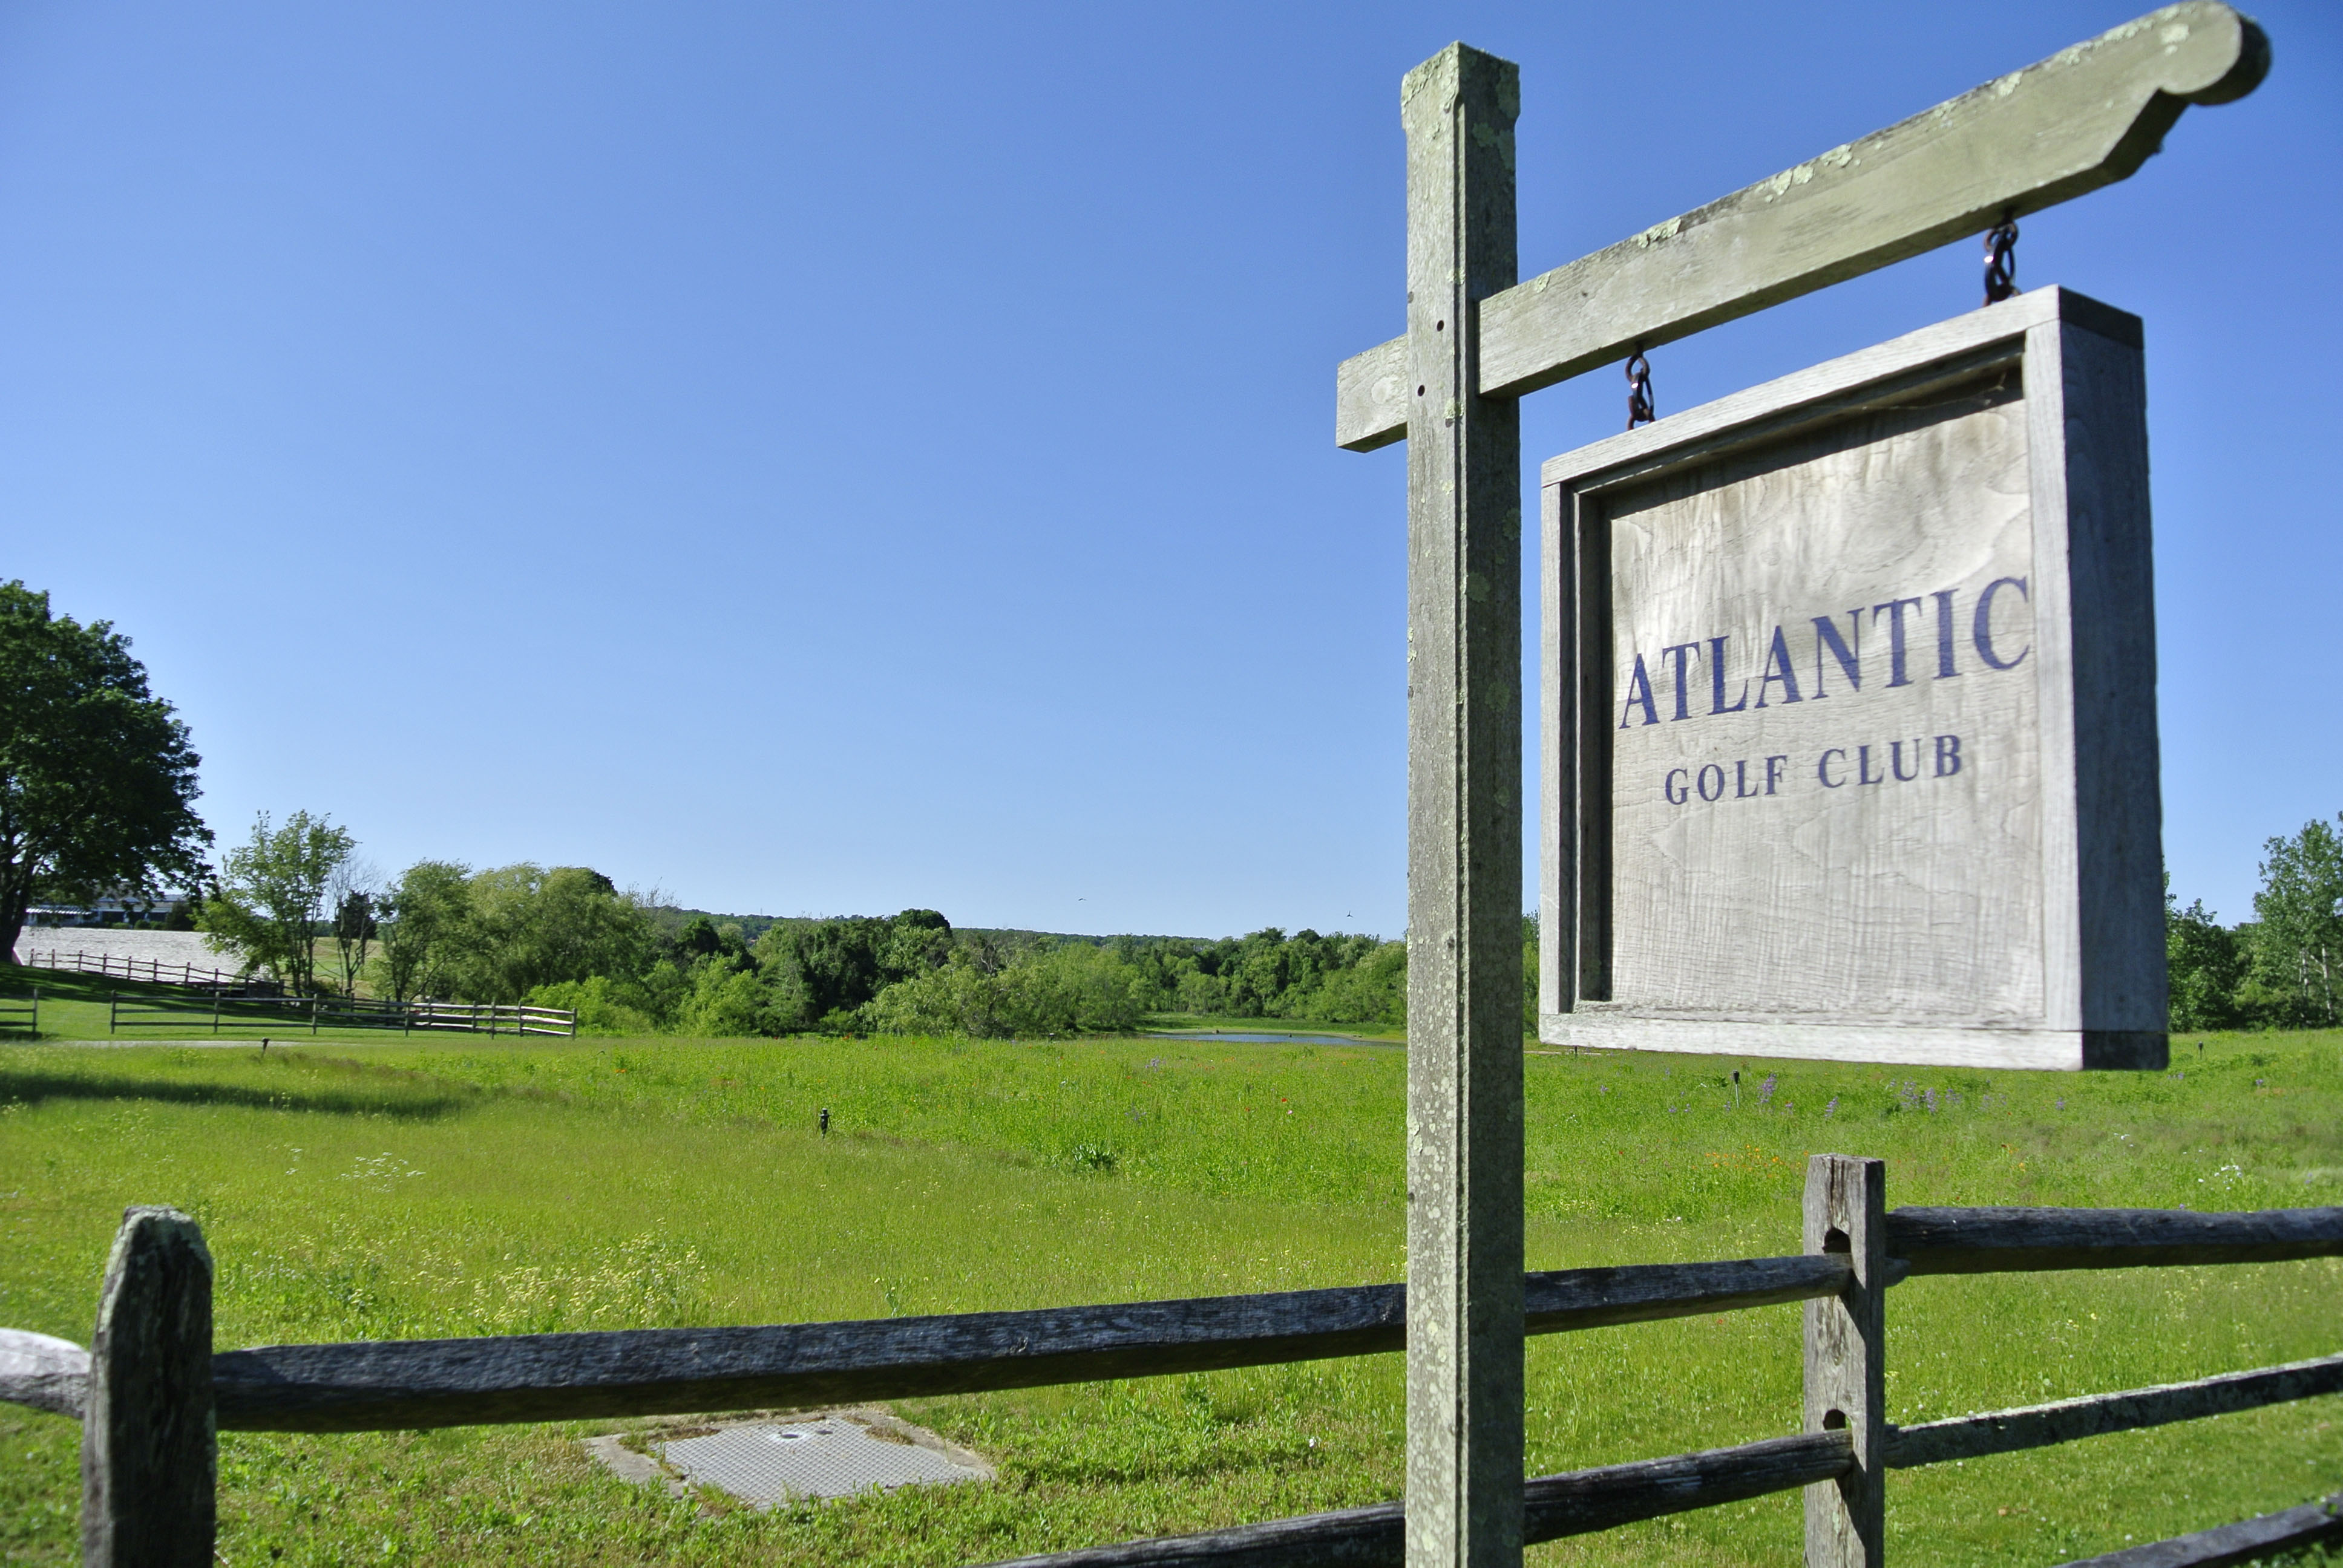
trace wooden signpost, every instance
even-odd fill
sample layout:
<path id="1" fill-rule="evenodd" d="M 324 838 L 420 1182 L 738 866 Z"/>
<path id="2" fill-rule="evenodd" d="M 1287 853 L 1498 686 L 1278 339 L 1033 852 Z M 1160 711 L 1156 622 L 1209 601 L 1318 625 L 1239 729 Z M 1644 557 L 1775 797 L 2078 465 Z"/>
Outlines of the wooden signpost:
<path id="1" fill-rule="evenodd" d="M 2260 30 L 2222 4 L 2172 5 L 1555 270 L 1517 282 L 1513 211 L 1517 67 L 1456 44 L 1403 78 L 1408 214 L 1406 334 L 1338 367 L 1336 443 L 1356 451 L 1409 440 L 1409 1315 L 1405 1538 L 1410 1568 L 1514 1563 L 1522 1549 L 1522 1099 L 1517 934 L 1520 846 L 1519 396 L 2125 178 L 2152 155 L 2187 104 L 2222 104 L 2252 91 L 2269 64 Z M 2085 624 L 2145 593 L 2145 501 L 2103 517 L 2066 497 L 2056 515 L 1963 522 L 1976 559 L 1952 551 L 1882 577 L 1867 687 L 1782 713 L 1785 745 L 1693 758 L 1689 742 L 1661 741 L 1674 710 L 1611 749 L 1615 766 L 1683 767 L 1696 795 L 1708 764 L 1784 756 L 1792 731 L 1809 751 L 1861 747 L 1923 774 L 1895 788 L 1988 793 L 1995 745 L 2016 745 L 2048 789 L 2036 813 L 2033 879 L 2013 892 L 1984 878 L 1968 890 L 2013 941 L 2035 920 L 2043 951 L 2035 990 L 1961 953 L 1890 951 L 1836 976 L 1812 1012 L 1783 1008 L 1762 965 L 1702 945 L 1714 932 L 1621 922 L 1655 900 L 1619 872 L 1650 873 L 1666 854 L 1657 818 L 1620 859 L 1566 852 L 1556 860 L 1543 950 L 1568 954 L 1569 986 L 1547 990 L 1555 1017 L 1580 1000 L 1612 1003 L 1617 1043 L 1653 1044 L 1683 995 L 1731 1023 L 1762 1018 L 1777 1041 L 1838 1056 L 1812 1030 L 1877 1060 L 1885 1027 L 1916 1021 L 1970 1060 L 2147 1060 L 2157 1048 L 2142 998 L 2119 994 L 2138 974 L 2130 892 L 2102 905 L 2063 892 L 2087 865 L 2131 875 L 2144 831 L 2095 794 L 2096 759 L 2077 759 L 2077 730 L 2116 710 L 2092 682 L 2105 661 Z M 1861 377 L 1813 389 L 1832 418 L 1872 419 L 1903 459 L 1937 439 L 1942 457 L 1973 457 L 2039 510 L 2043 487 L 2094 475 L 2040 446 L 2039 422 L 2068 404 L 2137 420 L 2137 397 L 2046 367 L 2041 350 L 2137 379 L 2137 350 L 2114 314 L 2054 296 L 2055 321 L 2037 304 L 1999 401 L 1933 427 L 1914 404 L 1864 411 Z M 1680 608 L 1739 615 L 1670 628 L 1664 644 L 1748 638 L 1850 611 L 1855 578 L 1780 573 L 1775 587 L 1721 592 L 1672 578 L 1663 552 L 1618 551 L 1615 526 L 1604 548 L 1645 636 Z M 1747 404 L 1738 442 L 1713 419 L 1717 463 L 1745 459 L 1735 500 L 1764 499 L 1763 440 L 1821 492 L 1858 496 L 1815 429 L 1798 451 L 1794 388 L 1768 414 Z M 1809 1493 L 1809 1563 L 1877 1563 L 1879 1536 L 1835 1485 Z M 1645 495 L 1656 527 L 1725 538 L 1724 517 L 1703 521 L 1688 447 Z M 1935 908 L 1878 880 L 1834 884 L 1825 841 L 1815 878 L 1825 909 L 1902 920 Z M 2107 571 L 2143 562 L 2136 583 L 2100 582 L 2077 568 L 2048 599 L 2046 529 L 2081 538 Z M 1881 975 L 1917 989 L 1875 1012 L 1842 1001 Z M 1902 843 L 1901 805 L 1864 806 L 1877 840 Z M 1961 734 L 1966 774 L 1936 775 L 1937 734 Z M 2153 801 L 2153 712 L 2116 738 L 2146 757 Z M 1743 719 L 1731 671 L 1709 734 Z M 1942 592 L 1956 675 L 1943 677 L 1936 613 Z M 1906 729 L 1942 703 L 1972 729 Z M 1928 378 L 1949 362 L 1922 353 L 1894 373 Z M 1730 962 L 1712 980 L 1681 966 L 1703 953 Z M 1559 695 L 1571 734 L 1587 733 L 1571 692 Z M 1969 982 L 2006 986 L 1999 1002 L 1962 992 Z M 1591 899 L 1611 928 L 1578 930 Z M 1979 876 L 1989 844 L 1958 869 Z M 1710 676 L 1685 653 L 1684 679 Z"/>

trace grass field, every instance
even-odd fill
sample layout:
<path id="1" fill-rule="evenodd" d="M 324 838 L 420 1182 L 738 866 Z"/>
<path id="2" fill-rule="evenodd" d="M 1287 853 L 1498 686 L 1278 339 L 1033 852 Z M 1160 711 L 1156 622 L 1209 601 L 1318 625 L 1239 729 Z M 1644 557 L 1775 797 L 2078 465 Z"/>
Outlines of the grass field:
<path id="1" fill-rule="evenodd" d="M 1385 1047 L 1210 1046 L 1159 1040 L 1014 1044 L 920 1041 L 513 1041 L 460 1038 L 221 1050 L 0 1048 L 0 1323 L 87 1340 L 97 1275 L 123 1204 L 172 1201 L 201 1219 L 217 1261 L 218 1343 L 879 1316 L 1360 1282 L 1401 1277 L 1403 1054 Z M 235 1564 L 382 1562 L 952 1563 L 1384 1499 L 1398 1492 L 1402 1396 L 1396 1356 L 903 1404 L 900 1412 L 988 1454 L 1000 1481 L 765 1513 L 628 1487 L 588 1465 L 574 1440 L 618 1423 L 313 1438 L 232 1433 L 222 1438 L 223 1559 Z M 1804 1155 L 1828 1148 L 1888 1159 L 1890 1201 L 2261 1208 L 2343 1201 L 2343 1034 L 2176 1041 L 2174 1074 L 2077 1076 L 1540 1054 L 1529 1058 L 1529 1249 L 1532 1267 L 1795 1252 Z M 1911 1281 L 1889 1300 L 1889 1413 L 1899 1422 L 2193 1376 L 2343 1350 L 2343 1261 L 2234 1268 Z M 2343 1484 L 2343 1401 L 2332 1399 L 1890 1478 L 1890 1545 L 1898 1563 L 2048 1563 L 2302 1502 Z M 1539 1339 L 1529 1353 L 1530 1465 L 1541 1473 L 1784 1434 L 1799 1420 L 1796 1307 Z M 1536 1549 L 1539 1563 L 1792 1563 L 1799 1560 L 1795 1493 Z M 0 1553 L 12 1563 L 73 1559 L 76 1425 L 0 1406 Z"/>

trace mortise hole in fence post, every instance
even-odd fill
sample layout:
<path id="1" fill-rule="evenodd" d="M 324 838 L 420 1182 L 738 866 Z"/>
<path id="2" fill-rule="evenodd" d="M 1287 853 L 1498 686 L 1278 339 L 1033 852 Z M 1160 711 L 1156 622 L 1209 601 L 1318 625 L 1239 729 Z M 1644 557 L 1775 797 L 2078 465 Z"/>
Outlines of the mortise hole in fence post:
<path id="1" fill-rule="evenodd" d="M 173 1208 L 129 1208 L 108 1259 L 90 1355 L 82 1447 L 83 1568 L 207 1568 L 215 1555 L 216 1445 L 212 1363 L 212 1262 L 196 1223 Z"/>
<path id="2" fill-rule="evenodd" d="M 1854 1271 L 1841 1295 L 1805 1302 L 1805 1427 L 1809 1432 L 1849 1430 L 1855 1466 L 1839 1480 L 1815 1483 L 1805 1490 L 1805 1568 L 1881 1568 L 1884 1555 L 1884 1484 L 1885 1463 L 1884 1395 L 1884 1304 L 1886 1287 L 1885 1165 L 1881 1160 L 1824 1153 L 1810 1158 L 1804 1203 L 1804 1251 L 1849 1255 Z"/>

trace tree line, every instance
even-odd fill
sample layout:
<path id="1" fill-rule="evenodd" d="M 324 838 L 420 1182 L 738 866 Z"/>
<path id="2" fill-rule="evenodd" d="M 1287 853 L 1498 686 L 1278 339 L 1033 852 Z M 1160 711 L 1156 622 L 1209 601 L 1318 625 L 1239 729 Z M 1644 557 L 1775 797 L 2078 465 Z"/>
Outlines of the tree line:
<path id="1" fill-rule="evenodd" d="M 2334 1027 L 2343 1014 L 2343 837 L 2333 825 L 2315 819 L 2296 834 L 2267 839 L 2253 920 L 2226 928 L 2197 900 L 2184 908 L 2167 891 L 2167 944 L 2171 1026 L 2176 1031 L 2278 1027 Z"/>
<path id="2" fill-rule="evenodd" d="M 873 1032 L 1006 1037 L 1131 1030 L 1150 1015 L 1176 1014 L 1354 1026 L 1404 1023 L 1405 945 L 1369 936 L 1265 929 L 1240 938 L 1083 937 L 958 930 L 937 910 L 817 920 L 726 920 L 663 908 L 589 869 L 517 865 L 478 870 L 447 860 L 422 860 L 377 890 L 355 873 L 350 837 L 327 820 L 298 811 L 280 826 L 260 818 L 249 842 L 232 849 L 195 923 L 297 990 L 330 990 L 572 1008 L 588 1032 L 723 1035 Z M 2177 1030 L 2337 1025 L 2343 995 L 2343 832 L 2318 819 L 2266 843 L 2254 920 L 2226 928 L 2201 904 L 2166 897 L 2171 1028 Z M 1536 1031 L 1537 922 L 1523 918 L 1523 1032 Z M 320 937 L 332 937 L 335 972 L 317 972 Z"/>
<path id="3" fill-rule="evenodd" d="M 217 944 L 297 990 L 575 1006 L 588 1029 L 726 1034 L 878 1030 L 995 1035 L 1126 1029 L 1151 1012 L 1354 1025 L 1403 1021 L 1406 953 L 1399 941 L 1271 929 L 1218 940 L 957 930 L 935 910 L 830 920 L 724 921 L 666 909 L 588 868 L 419 861 L 391 879 L 366 869 L 347 830 L 307 811 L 258 819 L 250 839 L 209 864 L 213 835 L 195 810 L 199 761 L 187 730 L 112 624 L 55 614 L 46 593 L 0 582 L 0 958 L 11 954 L 31 907 L 177 891 Z M 2317 820 L 2268 842 L 2252 920 L 2227 928 L 2197 900 L 2184 908 L 2167 893 L 2167 940 L 2173 1029 L 2335 1026 L 2343 1016 L 2343 834 Z M 1524 920 L 1524 1032 L 1534 1032 L 1537 932 Z"/>
<path id="4" fill-rule="evenodd" d="M 739 921 L 667 909 L 590 869 L 520 864 L 479 870 L 445 859 L 420 861 L 378 890 L 356 869 L 350 836 L 326 819 L 297 811 L 280 825 L 261 817 L 249 841 L 229 850 L 195 923 L 294 989 L 570 1007 L 588 1032 L 766 1035 L 870 1032 L 1009 1037 L 1131 1030 L 1151 1015 L 1179 1014 L 1334 1025 L 1402 1025 L 1405 1011 L 1405 945 L 1369 936 L 1265 929 L 1240 938 L 1083 937 L 955 929 L 940 912 L 913 909 L 892 916 Z M 2198 900 L 2185 907 L 2167 892 L 2167 949 L 2174 1030 L 2336 1026 L 2343 993 L 2343 832 L 2318 820 L 2266 843 L 2254 920 L 2226 928 Z M 1523 919 L 1523 1032 L 1536 1030 L 1537 922 Z M 317 953 L 330 937 L 332 967 L 320 974 Z"/>
<path id="5" fill-rule="evenodd" d="M 742 921 L 669 909 L 588 868 L 521 864 L 482 869 L 439 859 L 421 860 L 387 880 L 367 870 L 350 834 L 327 818 L 298 810 L 280 822 L 261 815 L 247 839 L 229 849 L 193 917 L 217 949 L 295 990 L 573 1008 L 587 1032 L 718 1036 L 872 1032 L 1011 1037 L 1132 1030 L 1150 1015 L 1172 1013 L 1352 1025 L 1397 1025 L 1404 1020 L 1405 948 L 1374 937 L 1271 930 L 1219 940 L 1131 936 L 1098 939 L 1031 932 L 956 930 L 940 911 L 910 909 L 893 916 L 759 920 L 753 939 Z M 1525 960 L 1534 973 L 1534 921 L 1525 924 Z"/>
<path id="6" fill-rule="evenodd" d="M 1240 938 L 1087 937 L 956 929 L 938 911 L 913 909 L 895 916 L 775 920 L 752 942 L 737 925 L 695 914 L 665 938 L 659 959 L 639 977 L 598 975 L 539 989 L 528 1000 L 578 1010 L 580 1030 L 703 1034 L 880 1033 L 1012 1038 L 1131 1030 L 1168 1013 L 1303 1024 L 1397 1026 L 1405 1022 L 1405 944 L 1372 937 L 1265 929 Z M 1524 920 L 1524 1029 L 1534 1027 L 1535 920 Z"/>

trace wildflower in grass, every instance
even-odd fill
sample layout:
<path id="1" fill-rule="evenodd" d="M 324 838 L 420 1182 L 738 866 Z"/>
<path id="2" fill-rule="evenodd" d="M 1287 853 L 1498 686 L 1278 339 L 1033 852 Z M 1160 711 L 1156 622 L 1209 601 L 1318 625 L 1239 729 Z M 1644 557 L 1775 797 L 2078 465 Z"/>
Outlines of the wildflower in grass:
<path id="1" fill-rule="evenodd" d="M 1839 1103 L 1838 1097 L 1834 1096 L 1829 1100 L 1823 1116 L 1826 1121 L 1834 1115 Z"/>
<path id="2" fill-rule="evenodd" d="M 1758 1103 L 1762 1108 L 1768 1103 L 1775 1091 L 1777 1081 L 1775 1075 L 1769 1074 L 1760 1086 L 1757 1097 Z"/>
<path id="3" fill-rule="evenodd" d="M 1935 1114 L 1938 1109 L 1936 1090 L 1932 1086 L 1924 1091 L 1925 1101 L 1928 1113 Z"/>

